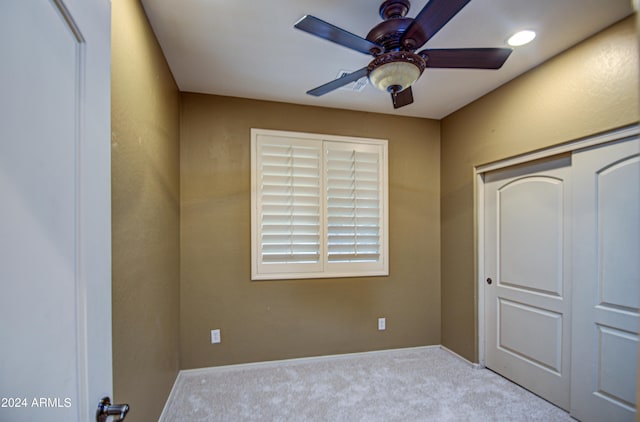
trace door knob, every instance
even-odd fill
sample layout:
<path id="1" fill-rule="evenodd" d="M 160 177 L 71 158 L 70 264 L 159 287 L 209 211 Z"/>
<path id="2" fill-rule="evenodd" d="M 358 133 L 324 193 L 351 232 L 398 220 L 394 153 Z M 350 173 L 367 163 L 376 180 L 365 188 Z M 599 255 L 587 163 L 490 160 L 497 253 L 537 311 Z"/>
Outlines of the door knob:
<path id="1" fill-rule="evenodd" d="M 114 416 L 114 420 L 113 418 L 112 421 L 121 421 L 125 419 L 126 415 L 129 410 L 129 404 L 123 404 L 115 405 L 111 404 L 109 397 L 105 397 L 100 400 L 96 414 L 96 422 L 107 422 L 107 420 L 110 416 Z"/>
<path id="2" fill-rule="evenodd" d="M 491 285 L 492 284 L 492 280 L 491 278 L 487 278 L 486 280 L 487 284 Z"/>

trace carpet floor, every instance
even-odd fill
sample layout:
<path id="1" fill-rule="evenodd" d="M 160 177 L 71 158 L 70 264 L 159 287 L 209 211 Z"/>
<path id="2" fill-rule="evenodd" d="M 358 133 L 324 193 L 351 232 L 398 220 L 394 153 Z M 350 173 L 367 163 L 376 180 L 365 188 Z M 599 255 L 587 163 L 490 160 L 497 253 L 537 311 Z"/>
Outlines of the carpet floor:
<path id="1" fill-rule="evenodd" d="M 407 349 L 313 359 L 304 359 L 248 365 L 239 365 L 181 372 L 161 418 L 162 422 L 218 421 L 229 422 L 252 421 L 365 421 L 369 422 L 386 421 L 573 421 L 568 413 L 489 370 L 476 368 L 440 347 Z"/>

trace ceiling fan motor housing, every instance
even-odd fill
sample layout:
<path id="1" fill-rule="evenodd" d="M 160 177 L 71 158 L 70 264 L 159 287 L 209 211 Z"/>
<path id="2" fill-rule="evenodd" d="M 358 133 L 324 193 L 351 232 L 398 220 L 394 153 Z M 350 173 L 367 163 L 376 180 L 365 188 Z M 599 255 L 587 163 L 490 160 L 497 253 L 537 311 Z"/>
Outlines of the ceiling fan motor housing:
<path id="1" fill-rule="evenodd" d="M 381 17 L 384 21 L 372 28 L 366 37 L 366 39 L 384 48 L 384 51 L 371 51 L 372 55 L 376 56 L 385 52 L 399 50 L 414 51 L 418 46 L 414 39 L 402 39 L 404 34 L 407 29 L 414 21 L 414 19 L 405 17 L 410 8 L 410 4 L 409 0 L 386 0 L 381 4 L 379 12 Z M 414 25 L 414 31 L 418 32 L 419 37 L 424 37 L 423 31 Z"/>
<path id="2" fill-rule="evenodd" d="M 401 37 L 409 25 L 413 22 L 412 18 L 399 17 L 399 18 L 390 19 L 380 23 L 373 28 L 366 37 L 367 40 L 383 47 L 385 52 L 401 49 Z"/>

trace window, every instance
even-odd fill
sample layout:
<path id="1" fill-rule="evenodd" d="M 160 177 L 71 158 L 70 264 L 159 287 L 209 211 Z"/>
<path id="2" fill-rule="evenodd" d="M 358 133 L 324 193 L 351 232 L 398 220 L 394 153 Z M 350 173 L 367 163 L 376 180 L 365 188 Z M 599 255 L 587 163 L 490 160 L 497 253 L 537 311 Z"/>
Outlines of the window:
<path id="1" fill-rule="evenodd" d="M 286 279 L 388 275 L 388 252 L 387 141 L 382 140 L 251 129 L 252 223 L 252 279 Z"/>

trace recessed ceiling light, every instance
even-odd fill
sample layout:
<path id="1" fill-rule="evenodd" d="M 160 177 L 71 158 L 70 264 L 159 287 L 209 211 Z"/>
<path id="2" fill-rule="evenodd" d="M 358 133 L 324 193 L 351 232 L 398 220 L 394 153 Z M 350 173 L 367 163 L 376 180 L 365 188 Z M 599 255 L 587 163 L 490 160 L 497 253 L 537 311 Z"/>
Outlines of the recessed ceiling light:
<path id="1" fill-rule="evenodd" d="M 524 30 L 519 32 L 518 32 L 510 37 L 507 41 L 508 44 L 512 46 L 519 46 L 524 45 L 532 41 L 536 36 L 536 32 L 528 30 Z"/>

